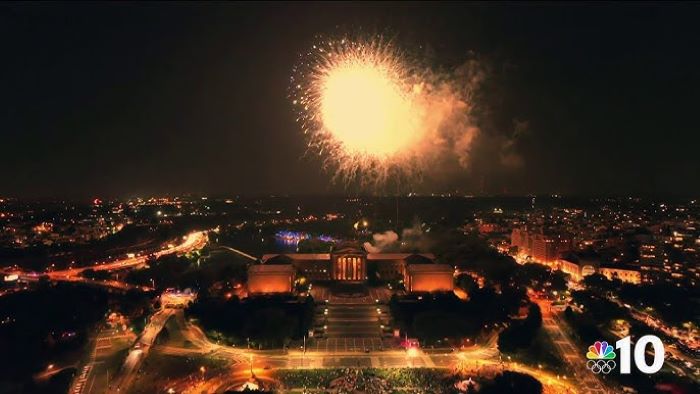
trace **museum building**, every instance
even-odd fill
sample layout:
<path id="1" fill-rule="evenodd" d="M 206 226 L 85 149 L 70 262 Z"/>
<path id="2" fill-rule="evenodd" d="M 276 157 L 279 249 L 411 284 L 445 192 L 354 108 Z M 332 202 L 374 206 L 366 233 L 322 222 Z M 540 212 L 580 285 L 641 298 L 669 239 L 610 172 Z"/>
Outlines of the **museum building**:
<path id="1" fill-rule="evenodd" d="M 346 247 L 332 252 L 318 254 L 306 253 L 267 254 L 262 257 L 260 263 L 250 266 L 248 272 L 248 289 L 251 294 L 292 292 L 295 278 L 297 274 L 302 276 L 313 282 L 367 283 L 370 275 L 374 275 L 380 280 L 403 280 L 407 291 L 412 292 L 453 291 L 453 267 L 445 264 L 436 264 L 434 255 L 427 253 L 368 253 L 361 249 L 352 247 Z"/>

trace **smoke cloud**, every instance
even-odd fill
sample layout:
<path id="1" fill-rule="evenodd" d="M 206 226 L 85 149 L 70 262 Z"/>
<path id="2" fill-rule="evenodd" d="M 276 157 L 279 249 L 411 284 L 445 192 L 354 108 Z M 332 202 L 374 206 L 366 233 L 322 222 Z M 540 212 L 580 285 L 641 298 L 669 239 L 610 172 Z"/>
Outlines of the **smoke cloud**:
<path id="1" fill-rule="evenodd" d="M 412 251 L 427 252 L 430 248 L 431 242 L 423 229 L 423 224 L 417 223 L 411 227 L 403 229 L 400 236 L 395 232 L 390 230 L 382 233 L 377 233 L 373 234 L 373 242 L 364 242 L 363 246 L 366 251 L 370 253 L 395 252 L 414 252 Z"/>
<path id="2" fill-rule="evenodd" d="M 373 234 L 373 242 L 365 242 L 363 246 L 367 252 L 372 253 L 376 253 L 385 252 L 394 246 L 396 246 L 396 242 L 398 241 L 399 237 L 397 233 L 390 230 L 383 233 L 377 233 Z"/>
<path id="3" fill-rule="evenodd" d="M 491 62 L 470 52 L 460 66 L 449 69 L 438 69 L 423 61 L 424 57 L 410 56 L 381 37 L 368 37 L 364 39 L 326 40 L 315 45 L 302 59 L 292 78 L 293 86 L 290 95 L 298 115 L 296 120 L 304 131 L 309 150 L 322 158 L 323 168 L 331 172 L 335 181 L 388 190 L 393 184 L 417 186 L 425 181 L 434 182 L 442 179 L 477 172 L 476 159 L 487 158 L 489 169 L 513 170 L 523 166 L 524 160 L 518 151 L 518 138 L 528 126 L 527 122 L 515 121 L 502 116 L 504 90 L 494 89 L 495 81 L 509 73 L 507 67 L 495 68 Z M 380 234 L 380 242 L 387 236 Z"/>
<path id="4" fill-rule="evenodd" d="M 419 174 L 420 183 L 438 187 L 457 182 L 462 187 L 466 186 L 466 180 L 487 176 L 510 173 L 523 167 L 525 162 L 519 148 L 522 137 L 528 134 L 530 126 L 528 121 L 508 118 L 504 113 L 508 110 L 502 100 L 506 70 L 494 71 L 493 62 L 473 55 L 470 59 L 452 71 L 428 72 L 421 78 L 422 82 L 414 88 L 414 99 L 417 103 L 417 107 L 425 109 L 425 115 L 421 118 L 426 131 L 414 152 L 415 168 Z"/>

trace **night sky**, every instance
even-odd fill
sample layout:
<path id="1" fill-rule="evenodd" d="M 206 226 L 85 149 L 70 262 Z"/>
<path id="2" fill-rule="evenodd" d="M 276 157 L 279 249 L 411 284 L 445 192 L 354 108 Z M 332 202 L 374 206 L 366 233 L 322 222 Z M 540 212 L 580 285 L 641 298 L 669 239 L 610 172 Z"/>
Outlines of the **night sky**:
<path id="1" fill-rule="evenodd" d="M 356 192 L 331 183 L 315 158 L 303 157 L 306 147 L 287 96 L 292 66 L 319 34 L 330 37 L 363 32 L 383 34 L 436 67 L 448 69 L 476 56 L 492 71 L 480 95 L 483 110 L 482 125 L 485 135 L 511 140 L 521 163 L 509 167 L 494 158 L 487 145 L 475 147 L 469 168 L 444 172 L 444 176 L 409 185 L 404 188 L 423 192 L 456 190 L 476 194 L 564 193 L 590 195 L 613 194 L 697 195 L 700 191 L 700 147 L 698 107 L 700 100 L 700 8 L 696 6 L 511 6 L 319 4 L 266 4 L 254 5 L 212 4 L 5 4 L 0 6 L 0 195 L 23 197 L 78 197 L 194 193 L 217 195 L 295 194 Z"/>

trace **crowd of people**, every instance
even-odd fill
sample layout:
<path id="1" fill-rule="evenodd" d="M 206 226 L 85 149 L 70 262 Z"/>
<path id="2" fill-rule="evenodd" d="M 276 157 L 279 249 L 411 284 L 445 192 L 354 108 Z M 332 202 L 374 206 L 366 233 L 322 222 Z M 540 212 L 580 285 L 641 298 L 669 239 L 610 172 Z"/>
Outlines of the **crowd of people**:
<path id="1" fill-rule="evenodd" d="M 399 389 L 404 393 L 446 392 L 445 388 L 453 385 L 456 378 L 449 371 L 442 369 L 409 368 L 391 369 L 383 369 L 369 368 L 365 369 L 345 368 L 338 368 L 334 369 L 296 370 L 282 370 L 277 373 L 277 378 L 285 388 L 301 388 L 310 392 L 335 393 L 339 394 L 360 392 L 383 393 L 392 393 Z"/>

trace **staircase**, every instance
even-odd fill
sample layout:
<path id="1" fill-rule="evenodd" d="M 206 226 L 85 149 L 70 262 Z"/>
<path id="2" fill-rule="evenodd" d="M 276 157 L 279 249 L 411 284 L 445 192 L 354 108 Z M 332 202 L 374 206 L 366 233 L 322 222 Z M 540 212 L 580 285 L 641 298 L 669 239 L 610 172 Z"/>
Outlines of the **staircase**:
<path id="1" fill-rule="evenodd" d="M 329 338 L 360 338 L 381 337 L 381 326 L 387 320 L 376 310 L 379 309 L 382 314 L 386 314 L 386 308 L 371 304 L 343 304 L 341 305 L 328 305 L 324 308 L 329 312 L 325 315 L 325 336 Z"/>

